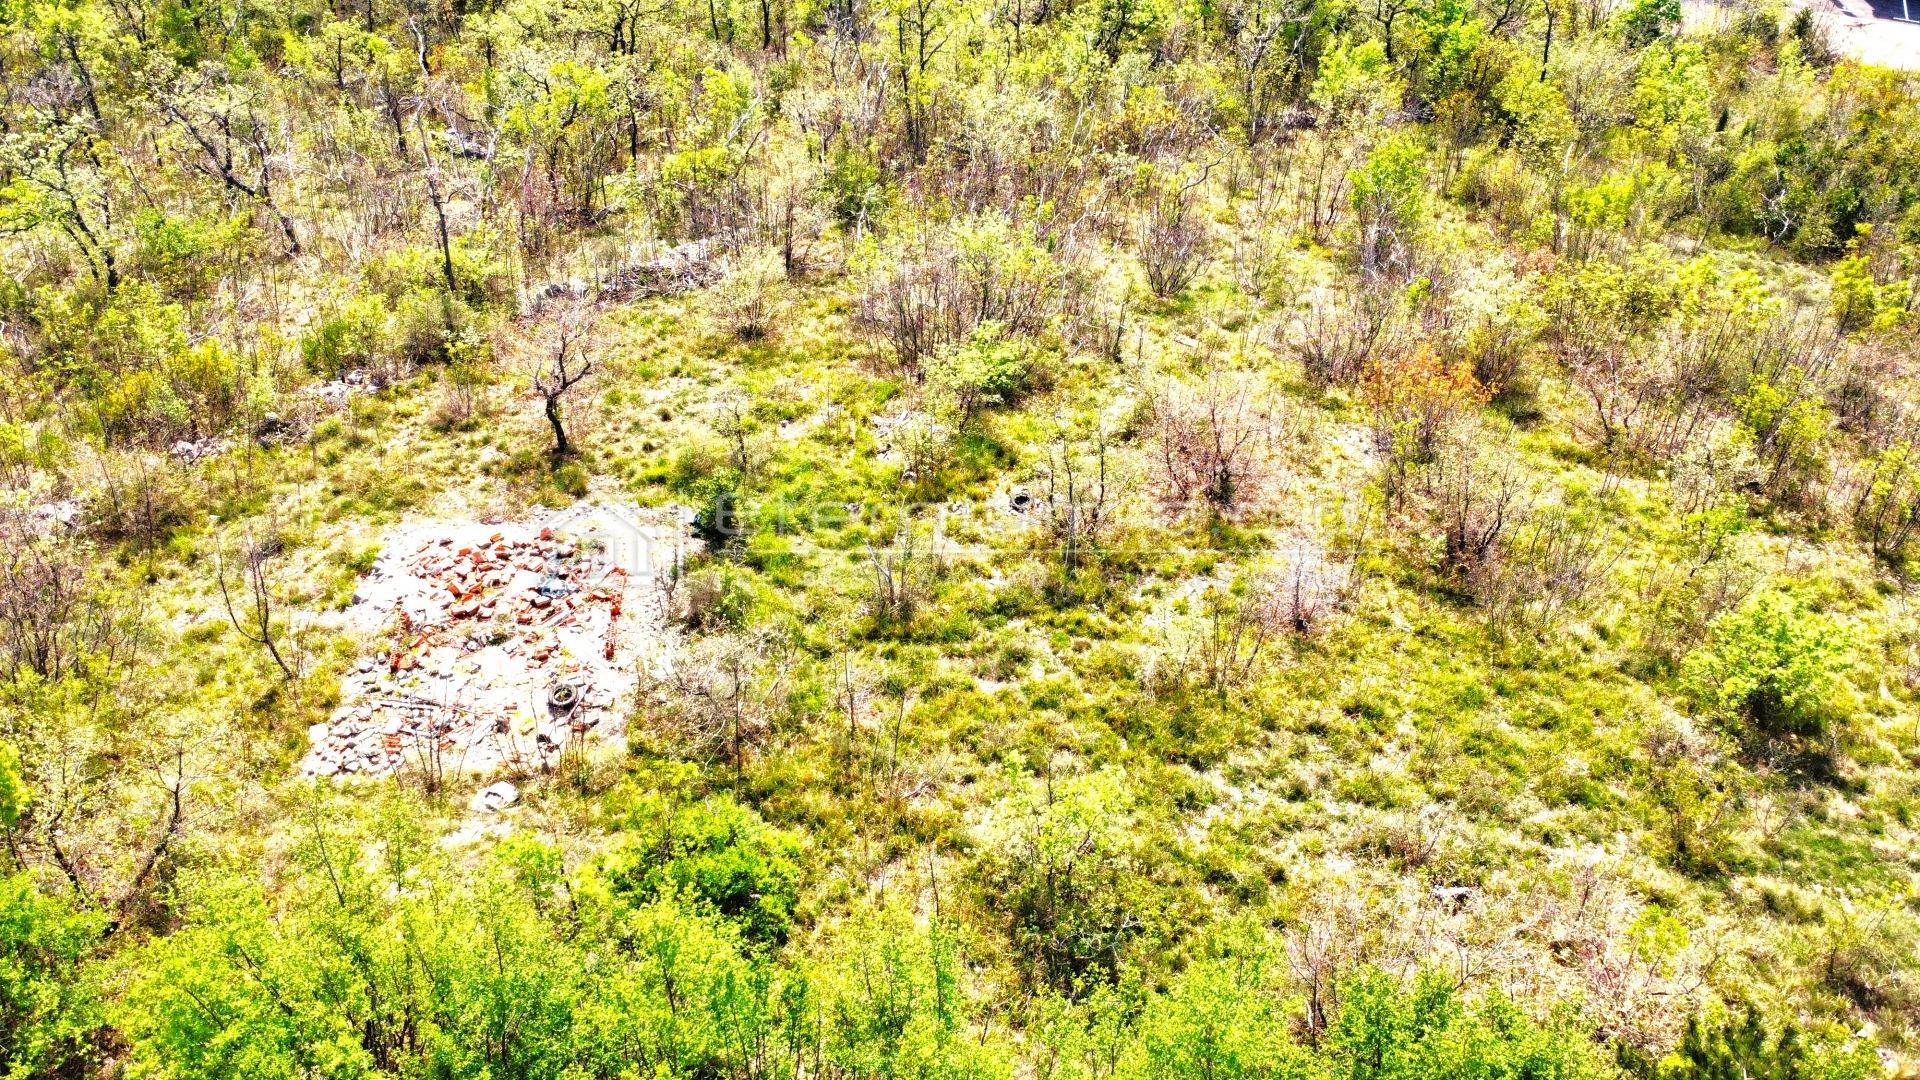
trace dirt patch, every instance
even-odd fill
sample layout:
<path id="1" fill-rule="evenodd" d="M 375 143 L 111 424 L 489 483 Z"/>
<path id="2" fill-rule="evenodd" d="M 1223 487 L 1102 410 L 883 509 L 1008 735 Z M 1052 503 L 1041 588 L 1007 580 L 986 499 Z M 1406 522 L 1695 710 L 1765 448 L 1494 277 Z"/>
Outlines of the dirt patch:
<path id="1" fill-rule="evenodd" d="M 342 688 L 342 703 L 328 723 L 315 726 L 302 770 L 310 776 L 385 775 L 410 766 L 436 774 L 549 766 L 566 749 L 624 733 L 625 708 L 642 676 L 664 677 L 672 661 L 674 636 L 668 624 L 665 583 L 693 545 L 683 512 L 628 507 L 596 504 L 505 523 L 436 522 L 404 527 L 389 535 L 345 615 L 347 627 L 368 634 L 369 644 Z"/>
<path id="2" fill-rule="evenodd" d="M 1789 10 L 1810 9 L 1832 47 L 1839 54 L 1857 62 L 1900 70 L 1920 70 L 1920 0 L 1790 0 Z M 1742 16 L 1742 5 L 1714 0 L 1682 0 L 1686 26 L 1690 31 L 1703 32 L 1724 29 Z"/>
<path id="3" fill-rule="evenodd" d="M 1920 0 L 1813 0 L 1809 5 L 1824 25 L 1835 48 L 1843 54 L 1860 62 L 1902 70 L 1920 70 L 1920 20 Z"/>

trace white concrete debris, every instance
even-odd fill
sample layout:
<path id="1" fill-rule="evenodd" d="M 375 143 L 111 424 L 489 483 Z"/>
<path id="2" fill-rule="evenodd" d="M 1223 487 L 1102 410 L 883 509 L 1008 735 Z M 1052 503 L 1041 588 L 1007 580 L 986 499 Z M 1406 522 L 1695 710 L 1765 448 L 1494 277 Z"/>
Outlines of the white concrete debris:
<path id="1" fill-rule="evenodd" d="M 472 811 L 478 813 L 497 812 L 516 803 L 518 799 L 518 788 L 508 781 L 501 781 L 490 785 L 477 792 L 469 804 Z"/>
<path id="2" fill-rule="evenodd" d="M 311 776 L 386 775 L 406 765 L 443 773 L 546 766 L 571 745 L 624 733 L 625 709 L 643 673 L 664 677 L 673 652 L 664 582 L 692 547 L 682 512 L 589 504 L 500 525 L 438 522 L 407 527 L 391 533 L 346 612 L 346 626 L 370 635 L 369 648 L 343 683 L 341 705 L 326 725 L 316 725 L 302 771 Z"/>
<path id="3" fill-rule="evenodd" d="M 385 379 L 364 369 L 354 369 L 347 372 L 340 378 L 306 387 L 306 392 L 318 399 L 324 405 L 335 410 L 343 408 L 351 397 L 376 391 L 384 385 Z"/>
<path id="4" fill-rule="evenodd" d="M 84 514 L 84 506 L 78 498 L 69 498 L 41 503 L 32 507 L 32 519 L 43 531 L 53 526 L 72 529 L 82 521 Z"/>
<path id="5" fill-rule="evenodd" d="M 231 440 L 213 436 L 196 440 L 186 439 L 178 440 L 170 446 L 169 453 L 175 459 L 187 464 L 193 464 L 223 452 L 231 446 Z"/>

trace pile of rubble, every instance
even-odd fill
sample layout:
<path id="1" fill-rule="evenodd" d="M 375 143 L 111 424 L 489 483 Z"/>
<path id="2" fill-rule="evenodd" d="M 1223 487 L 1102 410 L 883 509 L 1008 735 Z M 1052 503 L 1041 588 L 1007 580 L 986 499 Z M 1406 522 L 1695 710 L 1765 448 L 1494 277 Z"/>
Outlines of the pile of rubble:
<path id="1" fill-rule="evenodd" d="M 580 278 L 550 282 L 530 292 L 526 306 L 529 315 L 538 317 L 551 305 L 572 301 L 621 302 L 657 296 L 675 295 L 714 284 L 724 276 L 723 248 L 718 238 L 710 237 L 681 244 L 668 249 L 655 258 L 616 269 L 592 282 Z"/>
<path id="2" fill-rule="evenodd" d="M 305 391 L 326 408 L 336 411 L 343 409 L 351 398 L 384 388 L 386 381 L 384 375 L 363 369 L 351 369 L 340 378 L 306 387 Z"/>
<path id="3" fill-rule="evenodd" d="M 392 536 L 361 585 L 348 612 L 348 626 L 372 633 L 378 648 L 363 657 L 343 685 L 342 704 L 328 723 L 315 726 L 302 768 L 308 775 L 389 774 L 408 764 L 434 773 L 546 766 L 567 748 L 622 730 L 622 706 L 644 672 L 663 678 L 671 651 L 662 583 L 690 543 L 679 515 L 596 506 L 518 523 L 421 526 Z"/>
<path id="4" fill-rule="evenodd" d="M 380 390 L 387 384 L 384 374 L 354 368 L 339 379 L 303 387 L 303 397 L 290 399 L 291 411 L 284 415 L 277 412 L 265 412 L 251 430 L 252 438 L 263 448 L 276 443 L 291 443 L 305 437 L 317 418 L 315 413 L 342 411 L 351 398 Z M 210 434 L 204 437 L 175 440 L 169 447 L 169 454 L 182 465 L 193 465 L 226 452 L 237 445 L 235 438 Z"/>
<path id="5" fill-rule="evenodd" d="M 216 436 L 209 436 L 199 439 L 180 439 L 170 445 L 169 452 L 173 458 L 185 464 L 191 465 L 224 452 L 232 446 L 231 440 Z"/>

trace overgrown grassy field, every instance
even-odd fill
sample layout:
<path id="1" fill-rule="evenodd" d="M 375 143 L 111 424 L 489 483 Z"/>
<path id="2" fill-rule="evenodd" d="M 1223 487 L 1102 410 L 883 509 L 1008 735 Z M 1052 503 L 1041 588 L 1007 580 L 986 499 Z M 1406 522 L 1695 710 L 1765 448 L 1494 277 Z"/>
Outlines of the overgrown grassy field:
<path id="1" fill-rule="evenodd" d="M 1920 1072 L 1920 621 L 1910 603 L 1920 539 L 1920 80 L 1837 58 L 1814 15 L 1744 0 L 1681 21 L 1678 3 L 1448 0 L 778 0 L 646 6 L 614 0 L 307 1 L 0 0 L 0 536 L 0 1058 L 15 1077 L 1177 1077 L 1850 1078 Z M 355 665 L 406 644 L 406 626 L 360 634 L 342 616 L 396 525 L 518 518 L 585 502 L 681 508 L 698 545 L 666 586 L 672 663 L 628 703 L 627 734 L 504 774 L 447 773 L 418 760 L 385 778 L 305 778 L 297 767 Z M 519 788 L 507 811 L 473 809 L 473 792 L 503 778 Z"/>

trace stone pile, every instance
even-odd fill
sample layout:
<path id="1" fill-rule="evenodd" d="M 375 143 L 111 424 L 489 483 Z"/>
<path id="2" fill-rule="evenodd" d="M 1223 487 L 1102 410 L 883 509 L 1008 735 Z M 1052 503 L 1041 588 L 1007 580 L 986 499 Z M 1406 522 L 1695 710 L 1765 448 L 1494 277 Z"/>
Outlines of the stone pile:
<path id="1" fill-rule="evenodd" d="M 231 446 L 230 440 L 215 436 L 209 436 L 201 439 L 184 439 L 174 442 L 169 448 L 170 455 L 178 461 L 190 465 L 222 453 Z"/>
<path id="2" fill-rule="evenodd" d="M 310 731 L 311 748 L 301 767 L 308 775 L 387 774 L 409 765 L 441 773 L 546 766 L 567 748 L 619 724 L 620 701 L 633 690 L 641 669 L 664 663 L 665 614 L 654 562 L 629 565 L 609 556 L 601 537 L 573 535 L 565 524 L 461 525 L 416 530 L 389 544 L 360 586 L 350 613 L 376 634 L 377 649 L 363 656 L 342 687 L 342 704 L 329 722 Z"/>
<path id="3" fill-rule="evenodd" d="M 335 410 L 343 409 L 352 397 L 376 391 L 384 386 L 386 380 L 381 376 L 363 369 L 354 369 L 347 372 L 340 378 L 306 387 L 306 391 L 326 407 Z"/>

